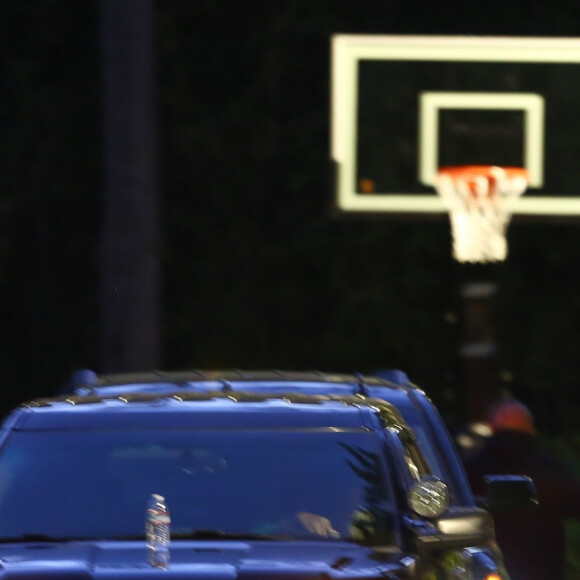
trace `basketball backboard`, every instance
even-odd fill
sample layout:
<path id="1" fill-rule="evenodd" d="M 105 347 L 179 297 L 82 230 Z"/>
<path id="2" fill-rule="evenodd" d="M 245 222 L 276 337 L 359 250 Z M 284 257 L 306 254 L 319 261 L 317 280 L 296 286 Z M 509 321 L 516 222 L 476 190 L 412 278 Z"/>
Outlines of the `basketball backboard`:
<path id="1" fill-rule="evenodd" d="M 336 170 L 336 205 L 341 211 L 423 215 L 448 212 L 435 190 L 434 183 L 439 166 L 478 165 L 525 167 L 529 176 L 528 189 L 513 207 L 514 216 L 543 217 L 580 217 L 580 39 L 569 38 L 335 35 L 332 40 L 331 148 Z"/>

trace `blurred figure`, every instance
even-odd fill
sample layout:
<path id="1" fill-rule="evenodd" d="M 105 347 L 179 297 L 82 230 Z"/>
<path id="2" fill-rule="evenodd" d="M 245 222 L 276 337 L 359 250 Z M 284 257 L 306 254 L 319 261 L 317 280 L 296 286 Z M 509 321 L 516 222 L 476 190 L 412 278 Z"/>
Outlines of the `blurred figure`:
<path id="1" fill-rule="evenodd" d="M 321 515 L 308 512 L 297 512 L 296 517 L 308 532 L 325 537 L 340 538 L 340 532 L 334 529 L 333 525 L 329 519 Z"/>
<path id="2" fill-rule="evenodd" d="M 565 578 L 565 536 L 564 519 L 569 518 L 580 519 L 580 480 L 563 463 L 541 451 L 538 445 L 533 415 L 525 405 L 514 399 L 503 399 L 492 407 L 489 416 L 489 423 L 492 433 L 478 452 L 465 461 L 466 468 L 474 494 L 482 495 L 483 475 L 504 474 L 524 475 L 533 478 L 537 488 L 539 508 L 532 511 L 494 515 L 498 543 L 504 555 L 506 568 L 513 580 L 541 580 Z"/>

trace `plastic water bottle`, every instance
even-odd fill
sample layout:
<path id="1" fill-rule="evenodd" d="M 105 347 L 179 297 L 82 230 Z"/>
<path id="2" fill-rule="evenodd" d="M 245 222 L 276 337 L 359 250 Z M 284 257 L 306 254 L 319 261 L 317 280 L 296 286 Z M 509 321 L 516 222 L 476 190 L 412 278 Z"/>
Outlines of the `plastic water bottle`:
<path id="1" fill-rule="evenodd" d="M 147 502 L 145 531 L 148 560 L 150 565 L 158 568 L 167 569 L 169 562 L 170 522 L 170 515 L 163 496 L 154 493 Z"/>

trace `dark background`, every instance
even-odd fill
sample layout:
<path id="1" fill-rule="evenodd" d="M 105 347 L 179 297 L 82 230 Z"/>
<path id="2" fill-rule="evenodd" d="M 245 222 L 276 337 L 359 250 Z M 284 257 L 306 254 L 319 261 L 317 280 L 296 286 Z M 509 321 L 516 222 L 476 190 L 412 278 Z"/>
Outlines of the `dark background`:
<path id="1" fill-rule="evenodd" d="M 462 420 L 462 375 L 458 349 L 463 324 L 458 288 L 467 280 L 493 276 L 500 289 L 493 302 L 493 325 L 499 350 L 493 388 L 510 391 L 533 407 L 542 428 L 557 435 L 574 435 L 577 423 L 580 251 L 578 223 L 513 222 L 509 231 L 509 261 L 487 268 L 459 265 L 452 260 L 448 219 L 417 220 L 341 217 L 332 212 L 333 185 L 329 156 L 330 38 L 333 33 L 577 36 L 580 29 L 580 8 L 576 2 L 448 2 L 311 0 L 159 0 L 155 5 L 156 104 L 159 133 L 161 364 L 164 368 L 274 368 L 369 372 L 386 367 L 402 368 L 433 397 L 451 423 Z M 102 69 L 97 0 L 6 0 L 0 4 L 0 149 L 0 390 L 4 409 L 30 397 L 54 393 L 77 367 L 99 368 L 99 276 L 97 250 L 102 223 L 103 188 Z"/>

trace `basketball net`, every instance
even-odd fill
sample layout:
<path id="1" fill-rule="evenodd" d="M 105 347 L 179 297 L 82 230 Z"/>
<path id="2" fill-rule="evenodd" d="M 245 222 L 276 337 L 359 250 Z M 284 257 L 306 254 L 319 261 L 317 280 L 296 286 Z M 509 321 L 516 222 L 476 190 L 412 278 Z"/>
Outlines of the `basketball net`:
<path id="1" fill-rule="evenodd" d="M 527 188 L 528 180 L 527 171 L 522 168 L 489 166 L 464 166 L 460 167 L 441 167 L 434 185 L 449 212 L 453 242 L 453 257 L 460 262 L 484 262 L 504 261 L 507 256 L 507 228 L 511 218 L 514 204 Z"/>

